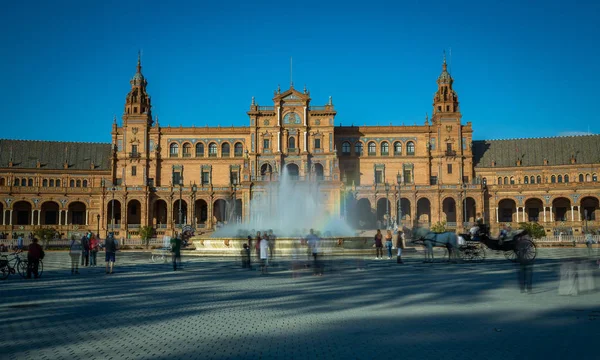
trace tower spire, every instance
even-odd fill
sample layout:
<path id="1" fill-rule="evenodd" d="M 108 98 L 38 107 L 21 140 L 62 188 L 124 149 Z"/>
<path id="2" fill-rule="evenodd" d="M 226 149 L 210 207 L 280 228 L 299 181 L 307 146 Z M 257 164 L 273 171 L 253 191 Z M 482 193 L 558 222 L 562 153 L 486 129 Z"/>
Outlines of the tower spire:
<path id="1" fill-rule="evenodd" d="M 293 88 L 293 67 L 292 58 L 290 55 L 290 88 Z"/>
<path id="2" fill-rule="evenodd" d="M 141 50 L 138 50 L 138 55 L 137 68 L 137 72 L 140 73 L 141 73 Z"/>

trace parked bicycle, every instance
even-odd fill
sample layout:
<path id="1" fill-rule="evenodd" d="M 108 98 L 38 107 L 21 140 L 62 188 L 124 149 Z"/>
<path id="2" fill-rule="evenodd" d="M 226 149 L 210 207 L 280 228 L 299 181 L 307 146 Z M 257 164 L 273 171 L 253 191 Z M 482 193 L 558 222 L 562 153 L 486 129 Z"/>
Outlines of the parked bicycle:
<path id="1" fill-rule="evenodd" d="M 4 280 L 7 279 L 10 274 L 14 274 L 18 272 L 22 278 L 26 278 L 27 272 L 28 263 L 27 259 L 21 259 L 20 255 L 22 252 L 20 249 L 7 256 L 5 255 L 0 256 L 0 279 Z M 41 276 L 43 272 L 43 262 L 40 258 L 38 269 L 38 275 Z"/>

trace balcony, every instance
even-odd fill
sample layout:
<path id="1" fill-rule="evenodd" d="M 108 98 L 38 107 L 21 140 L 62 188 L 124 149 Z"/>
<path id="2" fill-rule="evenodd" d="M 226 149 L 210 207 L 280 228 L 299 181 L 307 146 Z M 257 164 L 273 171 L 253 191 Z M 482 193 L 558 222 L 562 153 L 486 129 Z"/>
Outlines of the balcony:
<path id="1" fill-rule="evenodd" d="M 142 155 L 138 152 L 130 152 L 129 154 L 129 158 L 140 158 L 141 156 Z"/>
<path id="2" fill-rule="evenodd" d="M 243 152 L 234 152 L 234 157 L 241 157 L 243 156 Z"/>
<path id="3" fill-rule="evenodd" d="M 449 157 L 453 157 L 457 156 L 457 152 L 454 150 L 446 150 L 445 152 L 445 156 Z"/>
<path id="4" fill-rule="evenodd" d="M 186 158 L 192 157 L 190 156 L 193 154 L 190 153 L 183 153 L 183 157 Z"/>
<path id="5" fill-rule="evenodd" d="M 209 153 L 209 157 L 217 157 L 217 153 Z"/>
<path id="6" fill-rule="evenodd" d="M 389 156 L 389 152 L 385 151 L 381 153 L 381 156 Z"/>
<path id="7" fill-rule="evenodd" d="M 170 153 L 169 156 L 170 158 L 174 158 L 178 157 L 178 153 Z"/>
<path id="8" fill-rule="evenodd" d="M 275 107 L 273 106 L 258 106 L 257 109 L 259 111 L 275 111 Z"/>
<path id="9" fill-rule="evenodd" d="M 296 154 L 296 156 L 300 152 L 298 148 L 288 148 L 287 150 L 288 154 Z"/>
<path id="10" fill-rule="evenodd" d="M 368 152 L 368 156 L 376 156 L 376 152 Z"/>

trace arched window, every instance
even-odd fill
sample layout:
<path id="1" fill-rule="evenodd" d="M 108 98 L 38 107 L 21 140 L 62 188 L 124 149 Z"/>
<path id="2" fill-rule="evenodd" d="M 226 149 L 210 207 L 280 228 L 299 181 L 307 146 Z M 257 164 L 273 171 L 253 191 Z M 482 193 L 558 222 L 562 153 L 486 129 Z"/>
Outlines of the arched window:
<path id="1" fill-rule="evenodd" d="M 400 142 L 395 142 L 394 145 L 394 155 L 401 155 L 402 151 L 402 143 Z"/>
<path id="2" fill-rule="evenodd" d="M 530 182 L 531 184 L 535 184 L 535 177 L 534 176 L 530 176 Z"/>
<path id="3" fill-rule="evenodd" d="M 556 177 L 557 176 L 553 175 L 551 177 L 551 183 L 556 183 Z"/>
<path id="4" fill-rule="evenodd" d="M 57 180 L 56 181 L 56 187 L 60 187 L 61 185 L 61 180 L 59 179 Z"/>
<path id="5" fill-rule="evenodd" d="M 346 141 L 342 143 L 342 155 L 350 155 L 350 151 L 351 147 L 349 142 Z"/>
<path id="6" fill-rule="evenodd" d="M 33 186 L 33 179 L 29 178 L 31 179 L 28 179 L 28 186 L 31 187 Z"/>
<path id="7" fill-rule="evenodd" d="M 19 178 L 15 178 L 14 182 L 14 186 L 20 186 L 20 180 Z"/>
<path id="8" fill-rule="evenodd" d="M 295 143 L 296 145 L 295 138 L 294 136 L 290 136 L 288 139 L 288 149 L 294 149 L 296 148 Z"/>
<path id="9" fill-rule="evenodd" d="M 47 187 L 48 185 L 48 179 L 43 179 L 42 184 L 43 187 Z"/>
<path id="10" fill-rule="evenodd" d="M 5 186 L 6 181 L 5 178 L 0 178 L 0 186 Z"/>
<path id="11" fill-rule="evenodd" d="M 27 186 L 27 180 L 26 178 L 22 178 L 21 181 L 21 186 Z"/>
<path id="12" fill-rule="evenodd" d="M 558 181 L 556 182 L 561 183 L 562 183 L 562 175 L 558 175 Z"/>
<path id="13" fill-rule="evenodd" d="M 569 175 L 565 175 L 564 178 L 564 182 L 567 183 L 569 182 Z"/>
<path id="14" fill-rule="evenodd" d="M 415 153 L 415 147 L 414 142 L 410 141 L 409 141 L 406 146 L 407 155 L 414 155 Z"/>
<path id="15" fill-rule="evenodd" d="M 169 151 L 170 157 L 177 157 L 179 152 L 179 146 L 177 143 L 174 143 L 170 144 L 170 153 Z"/>
<path id="16" fill-rule="evenodd" d="M 515 184 L 515 182 L 514 177 L 511 177 L 510 180 L 510 184 Z"/>
<path id="17" fill-rule="evenodd" d="M 204 144 L 200 142 L 196 144 L 195 147 L 196 154 L 194 155 L 197 157 L 204 157 Z"/>
<path id="18" fill-rule="evenodd" d="M 498 177 L 497 182 L 498 185 L 502 185 L 502 177 Z"/>
<path id="19" fill-rule="evenodd" d="M 382 142 L 381 145 L 381 154 L 382 156 L 389 155 L 389 146 L 388 142 Z"/>
<path id="20" fill-rule="evenodd" d="M 70 188 L 71 187 L 75 187 L 75 181 L 71 179 L 69 183 Z"/>
<path id="21" fill-rule="evenodd" d="M 84 188 L 87 187 L 88 183 L 87 180 L 83 180 L 82 185 Z"/>
<path id="22" fill-rule="evenodd" d="M 209 157 L 216 157 L 217 155 L 217 144 L 215 143 L 210 143 L 209 146 Z"/>
<path id="23" fill-rule="evenodd" d="M 593 182 L 597 182 L 597 174 L 593 174 L 592 176 L 592 180 Z"/>
<path id="24" fill-rule="evenodd" d="M 191 144 L 189 143 L 184 143 L 183 146 L 183 157 L 191 157 Z"/>
<path id="25" fill-rule="evenodd" d="M 81 180 L 77 180 L 76 183 L 76 187 L 81 187 Z"/>
<path id="26" fill-rule="evenodd" d="M 509 184 L 509 180 L 508 177 L 504 177 L 504 184 Z"/>
<path id="27" fill-rule="evenodd" d="M 356 144 L 355 142 L 355 155 L 360 156 L 363 154 L 363 144 L 361 142 L 357 142 Z"/>
<path id="28" fill-rule="evenodd" d="M 587 182 L 591 181 L 590 174 L 586 174 L 586 178 L 585 181 Z"/>
<path id="29" fill-rule="evenodd" d="M 223 143 L 221 146 L 221 157 L 230 157 L 230 144 L 228 143 Z"/>
<path id="30" fill-rule="evenodd" d="M 526 175 L 524 178 L 524 184 L 529 184 L 529 179 Z"/>
<path id="31" fill-rule="evenodd" d="M 536 183 L 540 184 L 542 181 L 541 182 L 541 177 L 539 174 L 536 178 Z"/>
<path id="32" fill-rule="evenodd" d="M 584 175 L 583 174 L 579 174 L 579 182 L 584 182 Z"/>
<path id="33" fill-rule="evenodd" d="M 243 155 L 243 147 L 242 143 L 238 143 L 240 142 L 236 143 L 235 142 L 234 149 L 234 156 L 237 157 L 242 157 Z"/>
<path id="34" fill-rule="evenodd" d="M 54 187 L 55 186 L 55 182 L 54 179 L 50 179 L 49 184 L 50 187 Z M 45 184 L 44 186 L 46 186 Z"/>
<path id="35" fill-rule="evenodd" d="M 369 142 L 368 145 L 368 155 L 371 156 L 377 155 L 376 154 L 376 146 L 375 142 Z"/>

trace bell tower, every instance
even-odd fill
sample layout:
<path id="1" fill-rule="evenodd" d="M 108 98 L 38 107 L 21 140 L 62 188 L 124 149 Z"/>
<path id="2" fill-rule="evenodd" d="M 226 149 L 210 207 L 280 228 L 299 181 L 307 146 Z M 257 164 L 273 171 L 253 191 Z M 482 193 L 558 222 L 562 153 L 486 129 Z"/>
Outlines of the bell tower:
<path id="1" fill-rule="evenodd" d="M 438 89 L 434 95 L 433 108 L 433 121 L 442 116 L 447 118 L 447 115 L 454 116 L 458 115 L 458 119 L 460 119 L 460 113 L 458 97 L 453 88 L 453 79 L 447 69 L 446 57 L 444 52 L 442 71 L 437 80 Z"/>
<path id="2" fill-rule="evenodd" d="M 123 115 L 124 127 L 127 122 L 144 123 L 150 126 L 152 125 L 151 106 L 151 99 L 147 92 L 147 82 L 142 73 L 141 58 L 139 52 L 138 55 L 137 70 L 132 79 L 130 80 L 131 88 L 130 92 L 126 96 L 125 110 Z"/>

